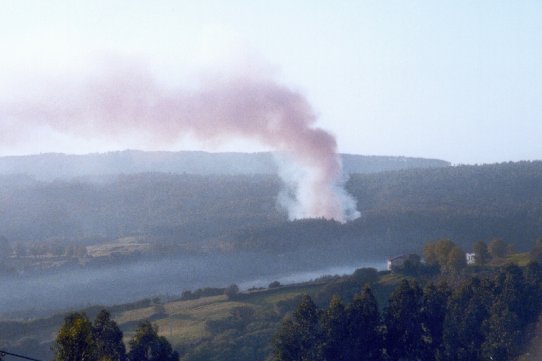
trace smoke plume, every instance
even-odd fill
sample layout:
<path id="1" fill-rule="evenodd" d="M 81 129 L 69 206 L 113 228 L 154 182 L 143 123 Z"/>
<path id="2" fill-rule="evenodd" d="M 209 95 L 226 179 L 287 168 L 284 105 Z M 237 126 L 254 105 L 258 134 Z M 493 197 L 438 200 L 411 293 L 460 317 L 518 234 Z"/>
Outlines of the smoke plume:
<path id="1" fill-rule="evenodd" d="M 204 80 L 198 87 L 187 90 L 175 90 L 162 86 L 145 71 L 130 69 L 116 69 L 96 76 L 58 84 L 45 84 L 40 88 L 16 99 L 0 103 L 0 126 L 4 135 L 0 137 L 0 142 L 7 138 L 24 140 L 25 132 L 34 127 L 49 127 L 59 132 L 79 136 L 118 139 L 129 134 L 137 134 L 149 137 L 156 142 L 172 144 L 188 134 L 204 142 L 243 138 L 254 140 L 275 150 L 280 155 L 281 176 L 286 186 L 278 201 L 287 208 L 290 218 L 322 217 L 343 222 L 360 216 L 355 207 L 355 203 L 342 187 L 342 171 L 335 138 L 329 133 L 315 126 L 316 117 L 314 111 L 302 95 L 268 78 L 256 76 L 219 77 L 212 80 Z"/>

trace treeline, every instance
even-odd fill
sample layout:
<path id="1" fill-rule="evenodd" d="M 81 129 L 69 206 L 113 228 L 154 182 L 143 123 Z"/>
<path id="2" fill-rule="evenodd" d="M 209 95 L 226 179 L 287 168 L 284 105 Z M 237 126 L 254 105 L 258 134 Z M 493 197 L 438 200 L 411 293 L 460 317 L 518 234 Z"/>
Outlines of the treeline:
<path id="1" fill-rule="evenodd" d="M 272 282 L 265 293 L 240 293 L 231 299 L 240 305 L 231 309 L 227 317 L 223 318 L 206 320 L 204 325 L 207 336 L 195 342 L 187 342 L 178 346 L 182 361 L 267 361 L 272 354 L 272 339 L 284 317 L 294 311 L 302 296 L 283 297 L 289 288 L 281 286 L 276 282 Z M 375 269 L 363 268 L 355 271 L 352 275 L 338 276 L 329 276 L 315 282 L 301 286 L 305 291 L 309 291 L 318 305 L 323 305 L 328 303 L 333 294 L 339 294 L 345 298 L 351 297 L 365 284 L 374 284 L 378 279 L 379 274 Z M 269 305 L 262 304 L 262 298 L 266 296 L 277 299 Z M 379 289 L 374 293 L 387 294 L 389 290 Z"/>
<path id="2" fill-rule="evenodd" d="M 144 321 L 138 326 L 129 342 L 129 349 L 127 353 L 123 340 L 123 334 L 115 321 L 111 319 L 110 313 L 105 310 L 101 310 L 92 324 L 85 313 L 72 313 L 65 317 L 63 325 L 58 332 L 52 348 L 54 352 L 54 361 L 137 361 L 179 361 L 179 354 L 173 350 L 168 340 L 164 336 L 159 336 L 157 327 L 148 321 Z"/>
<path id="3" fill-rule="evenodd" d="M 410 243 L 418 248 L 428 240 L 442 238 L 454 239 L 461 247 L 468 248 L 476 239 L 489 241 L 494 238 L 501 238 L 514 243 L 518 250 L 530 249 L 534 240 L 542 234 L 542 161 L 529 161 L 473 166 L 458 166 L 434 169 L 422 169 L 361 175 L 353 175 L 347 184 L 347 188 L 358 201 L 358 207 L 365 216 L 352 224 L 352 233 L 361 234 L 369 238 L 377 237 L 382 243 L 388 243 L 394 240 Z"/>
<path id="4" fill-rule="evenodd" d="M 242 247 L 275 250 L 301 248 L 307 243 L 325 246 L 330 240 L 335 244 L 339 243 L 354 253 L 362 254 L 367 251 L 378 256 L 415 252 L 430 240 L 446 238 L 452 239 L 464 249 L 470 249 L 475 241 L 482 240 L 486 242 L 499 238 L 509 243 L 519 251 L 525 251 L 531 248 L 534 241 L 542 235 L 542 161 L 494 164 L 478 166 L 461 166 L 427 169 L 417 169 L 369 174 L 353 174 L 345 187 L 356 198 L 362 217 L 354 221 L 341 225 L 326 220 L 299 221 L 287 224 L 281 223 L 249 227 L 224 236 L 233 244 Z"/>
<path id="5" fill-rule="evenodd" d="M 279 177 L 272 175 L 199 175 L 152 173 L 112 176 L 98 182 L 81 179 L 69 181 L 40 182 L 13 176 L 0 176 L 0 234 L 5 235 L 13 245 L 20 241 L 43 241 L 70 240 L 88 244 L 130 235 L 142 235 L 155 242 L 160 249 L 174 250 L 179 245 L 183 245 L 182 250 L 213 247 L 223 250 L 264 249 L 282 252 L 315 244 L 338 243 L 356 253 L 370 248 L 379 256 L 416 251 L 428 240 L 444 238 L 454 239 L 462 248 L 469 248 L 474 241 L 498 238 L 515 243 L 516 249 L 525 251 L 542 232 L 542 162 L 519 162 L 476 166 L 462 166 L 405 170 L 353 175 L 345 186 L 355 198 L 362 215 L 360 219 L 342 225 L 322 220 L 289 223 L 284 210 L 277 207 L 276 199 L 281 187 Z"/>
<path id="6" fill-rule="evenodd" d="M 429 283 L 423 288 L 415 281 L 403 280 L 390 296 L 381 313 L 370 287 L 357 295 L 346 305 L 337 297 L 333 298 L 327 308 L 320 309 L 308 295 L 303 298 L 291 316 L 282 323 L 274 341 L 274 359 L 278 361 L 297 360 L 364 360 L 467 361 L 486 360 L 503 361 L 512 360 L 521 355 L 532 338 L 535 325 L 542 308 L 542 267 L 537 263 L 532 263 L 522 268 L 515 265 L 505 266 L 492 275 L 471 277 L 451 286 L 445 282 Z"/>
<path id="7" fill-rule="evenodd" d="M 150 152 L 131 150 L 81 155 L 70 155 L 55 153 L 21 156 L 0 157 L 0 174 L 25 174 L 41 180 L 69 179 L 79 177 L 98 177 L 106 175 L 129 174 L 151 172 L 182 174 L 217 175 L 278 174 L 278 167 L 273 154 L 269 152 L 251 153 L 212 153 L 197 151 L 166 152 L 162 151 Z M 450 162 L 434 159 L 386 156 L 368 156 L 348 154 L 340 154 L 341 159 L 346 173 L 365 173 L 413 168 L 438 167 L 450 166 Z"/>

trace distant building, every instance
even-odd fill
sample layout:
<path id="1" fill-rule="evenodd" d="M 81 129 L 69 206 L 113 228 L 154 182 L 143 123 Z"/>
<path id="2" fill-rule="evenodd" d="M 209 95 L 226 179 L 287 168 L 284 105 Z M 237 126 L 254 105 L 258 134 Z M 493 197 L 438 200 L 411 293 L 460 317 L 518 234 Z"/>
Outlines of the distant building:
<path id="1" fill-rule="evenodd" d="M 466 253 L 466 259 L 467 265 L 472 265 L 476 263 L 476 253 Z"/>
<path id="2" fill-rule="evenodd" d="M 418 255 L 413 254 L 409 254 L 407 255 L 402 255 L 390 258 L 388 258 L 387 263 L 387 270 L 391 271 L 395 268 L 403 266 L 405 262 L 410 261 L 408 260 L 415 262 L 419 262 L 420 259 Z"/>

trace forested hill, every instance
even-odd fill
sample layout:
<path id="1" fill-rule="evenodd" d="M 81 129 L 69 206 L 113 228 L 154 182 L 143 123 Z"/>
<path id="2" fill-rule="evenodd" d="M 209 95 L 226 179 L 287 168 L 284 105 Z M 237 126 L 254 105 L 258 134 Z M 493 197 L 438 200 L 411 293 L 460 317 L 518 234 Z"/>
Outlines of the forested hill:
<path id="1" fill-rule="evenodd" d="M 269 225 L 242 230 L 233 238 L 246 247 L 258 248 L 283 249 L 288 246 L 300 248 L 303 244 L 324 245 L 331 239 L 333 244 L 347 244 L 350 250 L 362 253 L 395 255 L 420 249 L 427 241 L 438 239 L 452 239 L 466 250 L 470 250 L 474 242 L 480 240 L 489 241 L 495 238 L 500 238 L 522 251 L 532 248 L 534 241 L 542 236 L 542 161 L 469 166 L 458 166 L 435 169 L 420 169 L 352 175 L 346 186 L 357 201 L 362 217 L 342 226 L 334 222 L 300 221 L 281 226 Z M 274 230 L 278 230 L 280 236 L 276 236 Z"/>
<path id="2" fill-rule="evenodd" d="M 358 201 L 358 206 L 364 217 L 348 224 L 351 234 L 362 234 L 367 238 L 379 240 L 381 246 L 408 248 L 415 246 L 420 247 L 425 241 L 443 238 L 452 239 L 468 250 L 476 240 L 489 240 L 493 238 L 501 238 L 514 245 L 519 250 L 526 250 L 531 248 L 535 239 L 542 236 L 542 161 L 530 161 L 472 166 L 458 166 L 436 169 L 412 170 L 352 176 L 347 185 L 348 189 Z"/>
<path id="3" fill-rule="evenodd" d="M 348 190 L 357 200 L 362 217 L 344 225 L 320 220 L 287 223 L 285 212 L 275 205 L 281 185 L 279 178 L 272 175 L 201 175 L 150 173 L 116 176 L 100 183 L 79 180 L 44 182 L 21 176 L 0 176 L 0 233 L 12 241 L 50 240 L 54 239 L 81 240 L 99 237 L 111 239 L 128 235 L 140 234 L 197 245 L 207 241 L 222 242 L 225 248 L 271 249 L 277 251 L 293 248 L 297 249 L 329 244 L 355 245 L 360 251 L 367 250 L 389 255 L 416 249 L 429 240 L 449 238 L 468 249 L 473 242 L 498 237 L 515 244 L 518 250 L 530 249 L 535 238 L 542 236 L 542 162 L 520 162 L 475 166 L 458 166 L 441 168 L 394 171 L 352 176 L 346 185 Z"/>
<path id="4" fill-rule="evenodd" d="M 123 151 L 82 155 L 70 155 L 53 153 L 36 155 L 22 156 L 0 157 L 0 174 L 26 174 L 41 180 L 65 179 L 84 176 L 94 176 L 148 172 L 181 173 L 206 175 L 215 174 L 233 175 L 242 174 L 277 174 L 277 166 L 271 153 L 211 153 L 196 151 L 166 152 L 149 152 L 128 150 Z M 368 156 L 345 154 L 340 156 L 346 173 L 367 173 L 414 168 L 446 167 L 450 164 L 443 160 L 402 157 L 380 156 Z"/>
<path id="5" fill-rule="evenodd" d="M 524 161 L 472 166 L 458 166 L 435 169 L 416 169 L 397 172 L 384 172 L 376 174 L 353 174 L 346 186 L 358 201 L 358 206 L 361 211 L 410 210 L 429 210 L 433 211 L 468 212 L 475 214 L 494 214 L 523 210 L 527 208 L 538 210 L 542 205 L 542 161 Z"/>

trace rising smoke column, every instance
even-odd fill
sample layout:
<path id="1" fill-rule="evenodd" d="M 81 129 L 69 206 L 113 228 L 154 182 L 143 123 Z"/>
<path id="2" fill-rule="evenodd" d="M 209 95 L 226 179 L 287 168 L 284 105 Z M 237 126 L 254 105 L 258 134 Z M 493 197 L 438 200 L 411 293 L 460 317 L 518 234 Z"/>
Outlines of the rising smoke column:
<path id="1" fill-rule="evenodd" d="M 82 79 L 57 85 L 48 84 L 41 90 L 16 101 L 0 102 L 0 130 L 10 133 L 10 138 L 18 137 L 24 139 L 24 131 L 36 126 L 46 126 L 61 132 L 81 136 L 119 138 L 129 133 L 148 135 L 155 141 L 172 143 L 189 134 L 202 141 L 213 141 L 240 138 L 252 139 L 272 148 L 288 160 L 279 173 L 287 186 L 280 196 L 280 203 L 287 207 L 290 218 L 322 217 L 343 222 L 358 217 L 354 200 L 342 189 L 342 171 L 335 138 L 329 133 L 315 126 L 316 117 L 311 107 L 302 95 L 266 77 L 244 76 L 206 80 L 195 90 L 172 90 L 158 84 L 146 71 L 115 68 L 88 79 Z M 294 173 L 287 169 L 298 169 Z"/>

